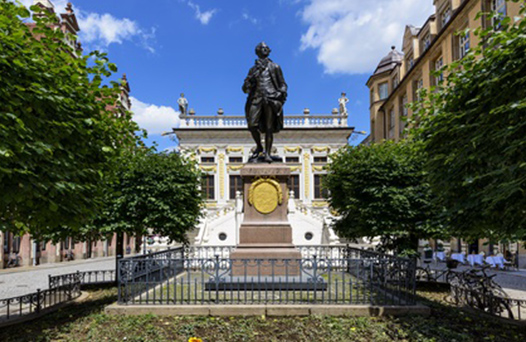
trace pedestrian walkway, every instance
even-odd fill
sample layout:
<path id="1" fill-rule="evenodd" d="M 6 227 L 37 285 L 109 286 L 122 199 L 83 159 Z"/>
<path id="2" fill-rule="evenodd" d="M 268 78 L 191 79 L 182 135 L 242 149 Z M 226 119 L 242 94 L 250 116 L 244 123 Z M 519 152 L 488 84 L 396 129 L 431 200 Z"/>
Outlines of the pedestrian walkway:
<path id="1" fill-rule="evenodd" d="M 37 289 L 48 289 L 48 279 L 49 275 L 57 275 L 71 273 L 78 271 L 107 270 L 115 269 L 115 257 L 102 258 L 82 260 L 77 260 L 63 263 L 47 264 L 39 266 L 35 266 L 16 268 L 0 270 L 0 299 L 8 298 L 36 292 Z"/>

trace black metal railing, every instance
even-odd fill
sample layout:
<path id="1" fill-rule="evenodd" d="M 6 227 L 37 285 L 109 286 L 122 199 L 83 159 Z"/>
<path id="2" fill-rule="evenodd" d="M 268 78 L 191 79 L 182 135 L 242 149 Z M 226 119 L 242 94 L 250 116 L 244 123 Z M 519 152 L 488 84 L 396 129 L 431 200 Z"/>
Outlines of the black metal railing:
<path id="1" fill-rule="evenodd" d="M 515 299 L 496 295 L 492 293 L 486 293 L 479 291 L 466 288 L 462 286 L 451 285 L 451 291 L 449 299 L 454 305 L 467 307 L 495 316 L 513 320 L 526 321 L 526 300 Z"/>
<path id="2" fill-rule="evenodd" d="M 79 281 L 81 285 L 98 285 L 114 283 L 115 281 L 115 270 L 95 270 L 91 271 L 84 271 L 82 272 L 78 271 L 74 273 L 53 276 L 49 274 L 49 288 L 60 286 L 77 281 Z"/>
<path id="3" fill-rule="evenodd" d="M 193 259 L 188 258 L 156 260 L 130 258 L 121 260 L 119 264 L 119 304 L 156 304 L 160 305 L 173 304 L 183 305 L 188 304 L 359 304 L 384 305 L 411 305 L 415 303 L 414 293 L 415 289 L 414 283 L 415 265 L 411 260 L 399 258 L 351 258 L 343 259 L 314 257 L 307 259 L 232 259 L 218 257 Z"/>
<path id="4" fill-rule="evenodd" d="M 138 255 L 131 257 L 125 258 L 128 259 L 138 260 L 145 259 L 171 259 L 182 258 L 184 255 L 184 247 L 180 247 L 172 248 L 162 251 L 157 252 Z"/>
<path id="5" fill-rule="evenodd" d="M 20 296 L 0 300 L 0 324 L 15 320 L 24 318 L 24 316 L 38 315 L 45 310 L 77 298 L 81 295 L 80 285 L 80 281 L 73 281 L 69 282 L 65 281 L 63 285 L 58 285 L 50 289 L 42 290 L 38 289 L 37 292 Z"/>

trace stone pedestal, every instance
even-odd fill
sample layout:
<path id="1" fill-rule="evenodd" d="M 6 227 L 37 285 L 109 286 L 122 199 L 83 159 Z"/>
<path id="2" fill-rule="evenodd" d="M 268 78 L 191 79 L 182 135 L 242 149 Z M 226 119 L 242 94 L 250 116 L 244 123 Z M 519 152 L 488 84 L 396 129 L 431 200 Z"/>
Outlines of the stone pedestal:
<path id="1" fill-rule="evenodd" d="M 299 262 L 301 254 L 292 243 L 292 228 L 288 220 L 287 213 L 288 196 L 287 181 L 290 176 L 290 169 L 286 164 L 246 164 L 240 172 L 244 182 L 244 218 L 239 231 L 239 244 L 236 249 L 231 255 L 232 263 L 232 276 L 298 276 L 300 272 Z M 263 259 L 258 263 L 252 261 L 256 259 Z M 243 260 L 251 260 L 248 264 Z"/>

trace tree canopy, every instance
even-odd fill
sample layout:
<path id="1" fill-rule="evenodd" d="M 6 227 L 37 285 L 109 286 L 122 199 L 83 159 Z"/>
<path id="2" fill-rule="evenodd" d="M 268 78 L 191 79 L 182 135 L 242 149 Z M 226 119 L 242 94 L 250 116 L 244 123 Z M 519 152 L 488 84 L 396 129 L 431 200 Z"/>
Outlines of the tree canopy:
<path id="1" fill-rule="evenodd" d="M 201 192 L 199 188 L 201 173 L 194 162 L 188 160 L 175 153 L 157 153 L 152 149 L 141 149 L 131 154 L 127 155 L 123 158 L 115 181 L 105 199 L 105 209 L 94 223 L 94 231 L 103 235 L 107 233 L 122 232 L 141 235 L 146 234 L 149 228 L 156 233 L 178 242 L 188 243 L 186 233 L 197 225 L 200 216 L 202 201 Z M 91 227 L 87 227 L 88 234 Z"/>
<path id="2" fill-rule="evenodd" d="M 431 223 L 438 211 L 432 202 L 432 195 L 423 170 L 424 160 L 416 147 L 408 142 L 403 143 L 386 142 L 368 146 L 348 147 L 336 153 L 329 165 L 325 183 L 330 192 L 330 204 L 341 216 L 335 223 L 334 228 L 338 235 L 350 239 L 382 236 L 382 247 L 408 254 L 414 252 L 418 246 L 418 239 L 444 237 L 443 230 Z"/>
<path id="3" fill-rule="evenodd" d="M 134 132 L 139 128 L 131 120 L 131 114 L 123 111 L 117 113 L 115 108 L 120 92 L 120 83 L 107 81 L 116 68 L 105 55 L 95 52 L 80 57 L 66 42 L 65 35 L 57 26 L 57 18 L 50 15 L 35 19 L 35 25 L 28 26 L 22 20 L 29 19 L 30 13 L 26 8 L 6 0 L 0 0 L 0 222 L 1 228 L 17 233 L 29 232 L 36 236 L 57 231 L 57 227 L 67 226 L 74 230 L 82 226 L 100 210 L 108 179 L 114 174 L 118 156 L 135 145 L 137 141 Z M 32 11 L 39 11 L 39 7 L 33 6 Z"/>
<path id="4" fill-rule="evenodd" d="M 477 29 L 474 33 L 480 40 L 480 44 L 465 57 L 440 71 L 448 75 L 446 83 L 424 95 L 424 101 L 414 104 L 416 129 L 412 132 L 414 137 L 421 141 L 426 158 L 425 168 L 431 188 L 436 195 L 438 205 L 446 209 L 442 216 L 442 222 L 450 227 L 452 233 L 469 239 L 478 238 L 490 238 L 496 241 L 506 239 L 526 239 L 526 40 L 526 21 L 515 22 L 510 18 L 503 18 L 497 25 L 496 29 Z"/>

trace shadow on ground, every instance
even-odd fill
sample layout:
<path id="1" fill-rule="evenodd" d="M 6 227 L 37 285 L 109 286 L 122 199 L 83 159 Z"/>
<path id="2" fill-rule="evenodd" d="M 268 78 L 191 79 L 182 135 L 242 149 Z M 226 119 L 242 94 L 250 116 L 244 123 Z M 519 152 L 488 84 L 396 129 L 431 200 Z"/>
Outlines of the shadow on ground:
<path id="1" fill-rule="evenodd" d="M 421 287 L 418 292 L 420 301 L 432 308 L 432 313 L 430 317 L 412 316 L 394 318 L 390 317 L 284 317 L 280 318 L 268 317 L 159 317 L 154 315 L 136 316 L 110 316 L 103 313 L 103 307 L 117 300 L 115 288 L 91 292 L 91 298 L 85 303 L 68 307 L 41 319 L 4 329 L 0 333 L 0 341 L 156 341 L 188 341 L 190 337 L 198 337 L 210 342 L 223 341 L 359 341 L 367 342 L 374 341 L 384 342 L 391 341 L 475 342 L 484 341 L 526 341 L 526 327 L 504 323 L 493 318 L 462 310 L 448 305 L 442 300 L 448 293 L 444 288 L 428 287 Z"/>

